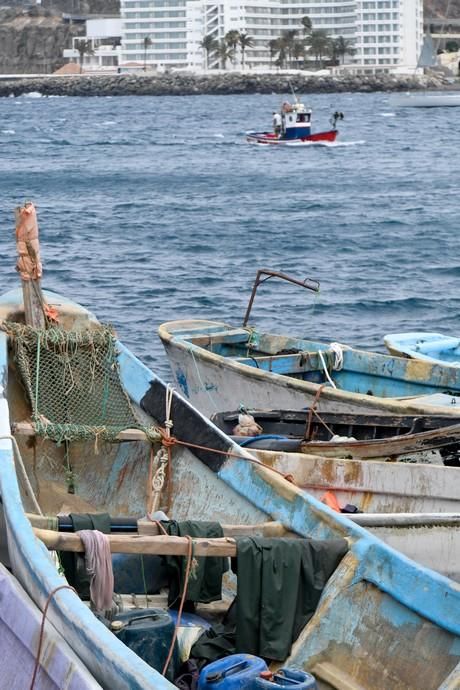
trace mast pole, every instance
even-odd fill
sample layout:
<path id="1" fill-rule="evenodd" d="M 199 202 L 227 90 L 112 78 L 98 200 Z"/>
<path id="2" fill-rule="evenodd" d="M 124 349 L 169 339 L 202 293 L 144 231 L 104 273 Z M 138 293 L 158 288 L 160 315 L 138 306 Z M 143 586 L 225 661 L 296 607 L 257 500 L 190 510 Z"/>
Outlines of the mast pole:
<path id="1" fill-rule="evenodd" d="M 24 206 L 15 208 L 16 234 L 16 246 L 18 254 L 16 269 L 20 275 L 22 284 L 25 320 L 26 324 L 41 329 L 45 328 L 45 304 L 41 288 L 42 265 L 40 259 L 39 237 L 37 217 L 34 205 L 30 202 L 25 202 Z"/>

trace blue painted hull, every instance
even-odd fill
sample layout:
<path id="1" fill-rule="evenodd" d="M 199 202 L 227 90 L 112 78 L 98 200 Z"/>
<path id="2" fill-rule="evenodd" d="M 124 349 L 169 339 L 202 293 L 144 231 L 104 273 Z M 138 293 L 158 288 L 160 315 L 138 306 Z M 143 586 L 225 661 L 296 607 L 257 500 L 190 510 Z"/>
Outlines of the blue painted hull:
<path id="1" fill-rule="evenodd" d="M 385 336 L 384 341 L 387 348 L 392 354 L 402 357 L 406 357 L 434 363 L 452 367 L 460 367 L 460 338 L 452 337 L 437 333 L 421 332 L 413 332 L 411 333 L 390 334 Z"/>
<path id="2" fill-rule="evenodd" d="M 350 548 L 325 588 L 318 610 L 298 638 L 286 665 L 300 665 L 317 676 L 319 690 L 329 687 L 331 675 L 340 675 L 340 687 L 357 687 L 367 690 L 388 690 L 390 677 L 392 690 L 420 690 L 422 678 L 424 690 L 452 690 L 460 685 L 460 587 L 449 579 L 414 563 L 348 519 L 337 514 L 263 465 L 253 463 L 251 453 L 239 448 L 181 396 L 174 393 L 171 411 L 174 435 L 181 443 L 172 449 L 172 490 L 170 516 L 177 519 L 215 519 L 225 524 L 254 524 L 272 519 L 301 536 L 323 539 L 345 537 Z M 64 583 L 42 542 L 35 536 L 26 509 L 30 512 L 31 495 L 20 490 L 10 435 L 10 423 L 24 418 L 24 403 L 9 361 L 6 334 L 0 332 L 0 368 L 3 381 L 0 442 L 0 487 L 12 570 L 41 609 L 50 596 L 49 618 L 104 688 L 129 690 L 174 688 L 171 684 L 120 642 L 69 589 L 51 595 L 54 589 Z M 72 453 L 72 467 L 75 478 L 76 494 L 69 493 L 62 461 L 64 451 L 50 441 L 40 441 L 36 446 L 19 438 L 22 461 L 42 508 L 50 514 L 57 498 L 71 508 L 78 503 L 117 515 L 144 516 L 148 491 L 147 481 L 152 445 L 144 441 L 131 440 L 94 449 L 94 441 L 77 444 Z M 119 372 L 125 391 L 147 420 L 161 427 L 165 418 L 166 385 L 129 352 L 121 343 L 117 343 Z M 47 300 L 80 320 L 94 323 L 92 315 L 60 297 L 47 293 Z M 14 312 L 19 308 L 17 292 L 0 301 L 0 310 Z M 192 442 L 212 450 L 189 447 Z M 50 496 L 54 483 L 59 490 Z"/>

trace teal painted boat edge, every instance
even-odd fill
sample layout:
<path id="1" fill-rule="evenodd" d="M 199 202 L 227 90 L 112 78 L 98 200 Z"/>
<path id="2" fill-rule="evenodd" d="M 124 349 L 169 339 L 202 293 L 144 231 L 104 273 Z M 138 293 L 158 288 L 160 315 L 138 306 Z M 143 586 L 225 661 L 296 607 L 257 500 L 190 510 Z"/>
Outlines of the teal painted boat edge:
<path id="1" fill-rule="evenodd" d="M 383 339 L 386 348 L 392 353 L 396 355 L 432 363 L 443 367 L 456 368 L 460 367 L 460 352 L 456 353 L 458 362 L 442 357 L 443 353 L 460 349 L 460 338 L 453 337 L 444 335 L 440 333 L 428 332 L 407 332 L 405 333 L 394 333 L 385 335 Z"/>
<path id="2" fill-rule="evenodd" d="M 218 474 L 228 485 L 290 529 L 306 537 L 326 538 L 332 535 L 351 539 L 350 549 L 357 557 L 359 564 L 354 581 L 367 580 L 393 597 L 406 607 L 456 635 L 460 635 L 460 621 L 457 614 L 460 609 L 460 586 L 447 578 L 412 561 L 397 551 L 386 545 L 367 531 L 331 509 L 305 492 L 291 488 L 293 497 L 287 498 L 288 489 L 282 495 L 266 490 L 268 483 L 254 464 L 238 460 L 226 461 Z"/>
<path id="3" fill-rule="evenodd" d="M 72 635 L 72 647 L 96 679 L 105 687 L 127 690 L 165 690 L 175 687 L 160 674 L 150 667 L 122 643 L 102 624 L 72 591 L 64 589 L 55 594 L 49 608 L 48 616 L 55 627 L 67 640 Z M 42 611 L 50 592 L 67 582 L 57 571 L 44 545 L 35 536 L 23 509 L 16 472 L 11 440 L 3 437 L 10 435 L 8 405 L 4 392 L 7 376 L 7 338 L 5 333 L 0 333 L 0 379 L 3 385 L 0 401 L 0 489 L 8 535 L 8 545 L 14 574 Z M 59 600 L 59 607 L 56 607 L 55 600 Z"/>
<path id="4" fill-rule="evenodd" d="M 154 382 L 166 388 L 167 384 L 146 366 L 125 346 L 118 340 L 117 345 L 119 369 L 120 376 L 123 386 L 130 397 L 134 402 L 140 405 L 146 394 Z M 173 387 L 173 395 L 188 412 L 191 418 L 199 418 L 202 424 L 205 424 L 212 433 L 218 440 L 218 445 L 224 444 L 229 451 L 234 452 L 242 458 L 252 458 L 253 456 L 231 439 L 208 418 L 204 415 L 195 407 Z"/>

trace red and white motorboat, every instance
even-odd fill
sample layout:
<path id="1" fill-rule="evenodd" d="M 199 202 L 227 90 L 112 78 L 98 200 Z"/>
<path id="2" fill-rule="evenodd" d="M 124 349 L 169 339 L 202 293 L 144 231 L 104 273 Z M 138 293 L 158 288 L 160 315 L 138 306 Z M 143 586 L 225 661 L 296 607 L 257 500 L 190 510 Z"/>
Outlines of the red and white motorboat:
<path id="1" fill-rule="evenodd" d="M 325 131 L 312 133 L 311 128 L 312 110 L 298 101 L 293 104 L 286 102 L 282 103 L 281 113 L 274 113 L 274 130 L 270 132 L 260 132 L 250 131 L 246 133 L 246 138 L 249 143 L 276 145 L 290 145 L 302 143 L 330 143 L 335 141 L 338 134 L 338 131 L 336 127 L 337 121 L 343 119 L 343 113 L 339 112 L 335 112 L 331 118 L 332 129 Z"/>

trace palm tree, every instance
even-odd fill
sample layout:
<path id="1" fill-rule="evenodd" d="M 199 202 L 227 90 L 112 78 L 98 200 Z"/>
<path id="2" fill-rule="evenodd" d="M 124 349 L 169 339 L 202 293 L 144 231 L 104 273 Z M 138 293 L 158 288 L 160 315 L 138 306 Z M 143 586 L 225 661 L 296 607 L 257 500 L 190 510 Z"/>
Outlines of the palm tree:
<path id="1" fill-rule="evenodd" d="M 91 40 L 80 39 L 75 41 L 74 48 L 79 52 L 79 56 L 80 74 L 83 70 L 83 66 L 84 56 L 88 54 L 93 54 L 94 52 L 92 48 Z"/>
<path id="2" fill-rule="evenodd" d="M 310 49 L 314 54 L 316 63 L 322 63 L 323 56 L 330 50 L 331 46 L 331 42 L 325 30 L 320 29 L 318 30 L 312 30 L 307 40 Z"/>
<path id="3" fill-rule="evenodd" d="M 296 40 L 297 30 L 293 29 L 293 30 L 284 31 L 282 37 L 285 49 L 288 55 L 290 67 L 291 65 L 292 67 L 293 51 Z"/>
<path id="4" fill-rule="evenodd" d="M 285 36 L 280 36 L 276 41 L 276 50 L 278 53 L 278 57 L 275 64 L 279 67 L 282 68 L 285 66 L 287 53 L 287 45 Z"/>
<path id="5" fill-rule="evenodd" d="M 299 60 L 304 58 L 305 56 L 305 45 L 303 41 L 295 41 L 292 49 L 292 53 L 294 60 L 299 61 Z"/>
<path id="6" fill-rule="evenodd" d="M 303 16 L 301 19 L 302 30 L 305 36 L 307 36 L 311 34 L 312 30 L 312 24 L 311 19 L 307 16 Z"/>
<path id="7" fill-rule="evenodd" d="M 221 63 L 221 68 L 225 71 L 227 60 L 232 59 L 234 54 L 232 50 L 224 39 L 218 43 L 216 50 L 218 56 Z"/>
<path id="8" fill-rule="evenodd" d="M 245 66 L 245 55 L 246 49 L 254 46 L 253 38 L 245 33 L 239 33 L 239 44 L 241 49 L 242 61 L 242 69 L 244 72 Z"/>
<path id="9" fill-rule="evenodd" d="M 355 51 L 352 41 L 343 37 L 344 36 L 340 36 L 332 40 L 332 57 L 335 62 L 338 58 L 339 64 L 343 64 L 344 59 L 346 54 L 353 55 Z"/>
<path id="10" fill-rule="evenodd" d="M 279 39 L 274 39 L 269 41 L 268 45 L 270 53 L 270 65 L 271 65 L 274 58 L 279 51 L 280 47 L 280 44 Z"/>
<path id="11" fill-rule="evenodd" d="M 205 52 L 205 69 L 208 69 L 209 62 L 209 58 L 210 54 L 216 50 L 217 46 L 217 41 L 213 38 L 211 34 L 207 34 L 203 39 L 200 44 L 200 48 L 201 46 Z"/>
<path id="12" fill-rule="evenodd" d="M 146 71 L 147 53 L 147 49 L 152 45 L 152 41 L 150 37 L 146 36 L 143 40 L 144 50 L 144 64 L 143 69 L 144 73 Z"/>
<path id="13" fill-rule="evenodd" d="M 239 44 L 240 31 L 234 30 L 229 30 L 225 35 L 224 39 L 230 49 L 234 55 Z"/>

